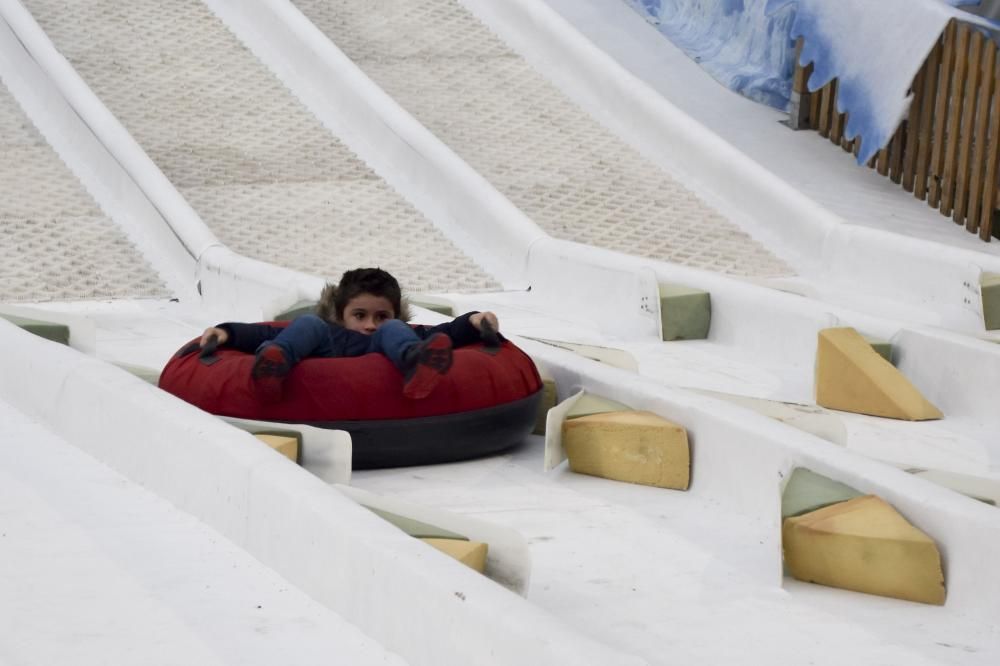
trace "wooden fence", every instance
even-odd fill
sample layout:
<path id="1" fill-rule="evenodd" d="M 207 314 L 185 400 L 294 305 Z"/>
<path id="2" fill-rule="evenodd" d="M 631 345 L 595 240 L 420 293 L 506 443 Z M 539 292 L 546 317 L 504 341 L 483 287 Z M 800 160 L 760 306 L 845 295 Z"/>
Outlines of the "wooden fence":
<path id="1" fill-rule="evenodd" d="M 1000 236 L 1000 215 L 997 210 L 1000 161 L 1000 70 L 997 45 L 987 36 L 966 24 L 952 20 L 913 81 L 911 89 L 914 97 L 908 116 L 900 125 L 888 144 L 867 165 L 904 188 L 985 241 Z M 792 126 L 817 130 L 821 136 L 857 155 L 859 140 L 848 141 L 844 136 L 847 115 L 836 112 L 837 79 L 811 94 L 805 84 L 813 67 L 796 66 L 792 92 L 798 93 L 798 104 L 793 103 Z"/>

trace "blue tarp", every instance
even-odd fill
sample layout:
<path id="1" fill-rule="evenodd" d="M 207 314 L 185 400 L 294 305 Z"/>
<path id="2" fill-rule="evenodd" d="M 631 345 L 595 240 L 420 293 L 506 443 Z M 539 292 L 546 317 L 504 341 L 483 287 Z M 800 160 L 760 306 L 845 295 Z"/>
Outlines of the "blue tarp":
<path id="1" fill-rule="evenodd" d="M 752 99 L 780 109 L 787 109 L 791 88 L 795 38 L 805 37 L 801 64 L 814 63 L 814 71 L 807 84 L 810 90 L 818 89 L 835 77 L 839 79 L 838 110 L 849 114 L 845 137 L 863 136 L 857 161 L 864 163 L 887 143 L 908 111 L 911 98 L 908 87 L 949 20 L 955 17 L 989 27 L 990 22 L 954 7 L 979 4 L 979 0 L 626 0 L 674 43 L 724 85 Z"/>

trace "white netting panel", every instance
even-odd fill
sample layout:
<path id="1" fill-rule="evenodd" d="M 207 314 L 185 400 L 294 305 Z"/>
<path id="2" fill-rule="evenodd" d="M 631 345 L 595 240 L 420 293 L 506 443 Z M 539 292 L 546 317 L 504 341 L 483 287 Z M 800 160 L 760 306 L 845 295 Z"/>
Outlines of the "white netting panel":
<path id="1" fill-rule="evenodd" d="M 159 298 L 170 296 L 162 281 L 127 238 L 121 229 L 106 217 L 73 174 L 33 126 L 6 88 L 0 87 L 0 142 L 4 156 L 0 163 L 0 240 L 3 255 L 0 261 L 0 301 L 10 302 L 126 298 Z"/>
<path id="2" fill-rule="evenodd" d="M 293 0 L 296 5 L 377 83 L 553 236 L 629 253 L 737 275 L 761 277 L 792 274 L 785 263 L 589 117 L 454 0 Z"/>
<path id="3" fill-rule="evenodd" d="M 348 268 L 377 264 L 394 273 L 409 291 L 496 289 L 497 283 L 457 249 L 436 228 L 330 134 L 276 78 L 197 0 L 26 0 L 26 5 L 59 49 L 221 239 L 237 253 L 334 279 Z"/>

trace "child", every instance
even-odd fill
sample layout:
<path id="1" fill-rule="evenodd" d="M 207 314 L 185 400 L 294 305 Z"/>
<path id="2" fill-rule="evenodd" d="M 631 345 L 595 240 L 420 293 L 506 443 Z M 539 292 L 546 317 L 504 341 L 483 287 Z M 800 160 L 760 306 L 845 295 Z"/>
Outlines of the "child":
<path id="1" fill-rule="evenodd" d="M 410 327 L 407 323 L 399 285 L 391 274 L 378 268 L 360 268 L 345 272 L 338 285 L 328 285 L 322 292 L 316 315 L 302 315 L 283 328 L 262 324 L 227 323 L 206 329 L 199 344 L 204 347 L 212 336 L 217 336 L 218 344 L 257 354 L 250 374 L 257 394 L 265 402 L 276 402 L 281 399 L 284 380 L 296 363 L 307 357 L 353 357 L 378 351 L 388 357 L 404 376 L 404 397 L 415 399 L 425 398 L 451 366 L 453 348 L 477 342 L 484 322 L 498 330 L 497 317 L 491 312 L 469 312 L 450 322 L 433 327 Z"/>

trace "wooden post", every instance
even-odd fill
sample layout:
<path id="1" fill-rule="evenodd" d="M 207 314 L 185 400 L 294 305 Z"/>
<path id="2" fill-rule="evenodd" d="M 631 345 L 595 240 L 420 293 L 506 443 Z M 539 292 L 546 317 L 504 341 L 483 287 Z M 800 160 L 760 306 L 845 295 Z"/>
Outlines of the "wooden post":
<path id="1" fill-rule="evenodd" d="M 877 160 L 876 164 L 877 174 L 884 176 L 888 176 L 889 170 L 889 144 L 884 148 L 883 148 L 877 153 L 876 160 Z M 890 145 L 891 143 L 891 137 L 890 139 Z"/>
<path id="2" fill-rule="evenodd" d="M 1000 83 L 996 79 L 997 73 L 995 68 L 992 96 L 992 101 L 988 135 L 983 140 L 988 143 L 984 179 L 983 203 L 980 215 L 979 233 L 982 240 L 989 241 L 991 237 L 992 221 L 997 199 L 998 177 L 998 169 L 1000 169 Z"/>
<path id="3" fill-rule="evenodd" d="M 817 89 L 816 91 L 809 93 L 809 127 L 812 129 L 818 130 L 820 113 L 821 91 Z M 810 70 L 810 77 L 813 70 L 812 62 L 809 66 Z"/>
<path id="4" fill-rule="evenodd" d="M 906 121 L 904 120 L 897 129 L 892 138 L 889 145 L 889 175 L 892 182 L 899 184 L 902 178 L 902 157 L 905 149 L 906 129 Z"/>
<path id="5" fill-rule="evenodd" d="M 953 221 L 957 224 L 964 224 L 968 201 L 970 160 L 974 138 L 973 130 L 979 89 L 979 78 L 981 66 L 981 54 L 983 43 L 983 35 L 979 30 L 972 31 L 966 80 L 966 85 L 961 126 L 961 139 L 956 170 Z"/>
<path id="6" fill-rule="evenodd" d="M 956 170 L 957 151 L 960 140 L 960 124 L 962 113 L 962 104 L 964 100 L 966 77 L 966 67 L 968 60 L 968 51 L 969 29 L 965 24 L 958 24 L 954 64 L 953 83 L 951 95 L 944 160 L 944 167 L 941 191 L 940 211 L 945 215 L 950 216 L 953 207 Z"/>
<path id="7" fill-rule="evenodd" d="M 997 50 L 991 40 L 984 43 L 982 62 L 982 78 L 980 87 L 974 134 L 975 144 L 975 152 L 973 157 L 968 199 L 969 205 L 966 217 L 966 229 L 970 232 L 977 231 L 981 223 L 980 212 L 982 200 L 986 187 L 983 182 L 987 152 L 990 111 L 995 83 L 995 69 Z"/>
<path id="8" fill-rule="evenodd" d="M 938 92 L 938 82 L 940 62 L 943 44 L 940 39 L 931 52 L 925 68 L 926 75 L 924 85 L 924 99 L 922 103 L 914 188 L 914 193 L 917 198 L 923 200 L 927 196 L 929 162 L 931 153 L 932 125 Z"/>
<path id="9" fill-rule="evenodd" d="M 830 133 L 830 139 L 833 144 L 841 144 L 841 140 L 843 135 L 843 129 L 845 114 L 839 113 L 836 109 L 837 94 L 833 99 L 833 114 Z"/>
<path id="10" fill-rule="evenodd" d="M 903 157 L 903 169 L 902 186 L 908 192 L 912 192 L 914 188 L 915 168 L 918 151 L 920 122 L 924 92 L 924 86 L 927 63 L 915 75 L 913 86 L 913 97 L 907 124 L 906 151 Z"/>
<path id="11" fill-rule="evenodd" d="M 819 122 L 818 129 L 819 134 L 825 138 L 829 138 L 830 114 L 830 110 L 831 106 L 830 102 L 835 82 L 836 81 L 832 80 L 824 86 L 820 92 L 821 97 Z"/>
<path id="12" fill-rule="evenodd" d="M 789 127 L 794 130 L 809 128 L 809 93 L 806 85 L 810 72 L 804 67 L 800 65 L 800 59 L 803 46 L 803 39 L 800 35 L 796 42 L 794 68 L 794 73 L 789 105 Z"/>
<path id="13" fill-rule="evenodd" d="M 953 18 L 948 24 L 945 30 L 942 54 L 942 64 L 940 70 L 934 117 L 933 146 L 929 171 L 929 186 L 927 200 L 928 204 L 936 209 L 939 205 L 944 167 L 945 146 L 947 142 L 946 130 L 949 107 L 949 98 L 957 37 L 957 23 Z"/>

